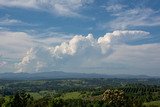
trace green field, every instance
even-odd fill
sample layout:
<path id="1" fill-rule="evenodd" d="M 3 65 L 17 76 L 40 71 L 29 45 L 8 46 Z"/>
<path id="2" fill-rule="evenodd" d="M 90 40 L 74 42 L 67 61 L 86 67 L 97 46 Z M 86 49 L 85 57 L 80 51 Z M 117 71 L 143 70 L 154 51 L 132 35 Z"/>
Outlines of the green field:
<path id="1" fill-rule="evenodd" d="M 57 107 L 62 107 L 62 105 L 66 107 L 76 107 L 78 104 L 80 107 L 83 105 L 95 107 L 101 107 L 107 104 L 111 106 L 108 107 L 119 107 L 114 105 L 116 104 L 119 105 L 123 100 L 123 107 L 160 107 L 160 79 L 105 79 L 98 79 L 94 78 L 96 79 L 64 79 L 42 80 L 0 80 L 0 107 L 10 107 L 13 105 L 20 104 L 16 102 L 24 101 L 27 101 L 24 99 L 28 98 L 28 103 L 27 107 L 42 107 L 41 105 L 43 105 L 43 107 L 47 107 L 52 105 L 53 107 L 57 105 L 59 106 Z M 123 99 L 122 101 L 117 100 L 120 95 Z M 13 107 L 23 107 L 21 106 L 12 106 Z M 104 94 L 105 92 L 107 93 L 108 92 L 110 94 Z M 106 100 L 102 98 L 106 98 L 108 100 Z M 117 94 L 117 92 L 122 94 Z M 112 100 L 112 99 L 116 99 L 116 100 Z M 28 96 L 30 95 L 31 97 Z M 112 102 L 114 103 L 109 103 Z"/>
<path id="2" fill-rule="evenodd" d="M 79 92 L 69 92 L 65 94 L 60 97 L 61 98 L 66 100 L 67 99 L 77 99 L 82 98 L 82 94 Z"/>
<path id="3" fill-rule="evenodd" d="M 70 99 L 79 99 L 83 98 L 88 94 L 82 94 L 79 92 L 69 92 L 65 93 L 58 97 L 56 98 L 65 99 L 63 100 Z M 42 91 L 38 92 L 29 92 L 30 95 L 36 100 L 40 99 L 48 95 L 52 97 L 56 94 L 56 93 L 48 91 Z"/>
<path id="4" fill-rule="evenodd" d="M 149 102 L 143 104 L 147 107 L 160 107 L 160 101 L 153 101 Z"/>
<path id="5" fill-rule="evenodd" d="M 28 93 L 36 100 L 43 98 L 43 96 L 38 93 L 32 92 Z"/>

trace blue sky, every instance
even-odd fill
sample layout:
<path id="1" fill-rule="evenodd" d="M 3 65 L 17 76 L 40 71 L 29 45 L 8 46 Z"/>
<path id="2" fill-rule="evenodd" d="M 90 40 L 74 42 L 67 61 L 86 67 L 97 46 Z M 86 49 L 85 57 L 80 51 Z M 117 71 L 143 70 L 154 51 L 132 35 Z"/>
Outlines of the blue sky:
<path id="1" fill-rule="evenodd" d="M 61 70 L 68 72 L 104 73 L 111 74 L 147 74 L 155 75 L 159 74 L 160 66 L 159 68 L 160 61 L 159 57 L 160 47 L 160 1 L 158 0 L 85 0 L 0 0 L 0 68 L 1 66 L 0 72 L 39 72 Z"/>

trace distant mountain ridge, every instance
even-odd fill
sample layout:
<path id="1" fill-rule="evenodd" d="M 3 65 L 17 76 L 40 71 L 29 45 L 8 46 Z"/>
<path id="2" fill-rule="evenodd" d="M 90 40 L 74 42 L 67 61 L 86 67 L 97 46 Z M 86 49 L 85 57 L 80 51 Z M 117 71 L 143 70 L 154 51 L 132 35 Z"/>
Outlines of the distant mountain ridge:
<path id="1" fill-rule="evenodd" d="M 68 72 L 58 71 L 54 71 L 52 72 L 47 72 L 31 73 L 33 74 L 29 73 L 1 73 L 0 75 L 0 79 L 4 79 L 19 80 L 28 80 L 32 79 L 30 80 L 45 79 L 52 79 L 67 78 L 152 78 L 152 77 L 145 75 L 135 75 L 119 74 L 115 75 L 99 74 L 93 73 L 89 74 L 83 73 L 76 73 Z"/>

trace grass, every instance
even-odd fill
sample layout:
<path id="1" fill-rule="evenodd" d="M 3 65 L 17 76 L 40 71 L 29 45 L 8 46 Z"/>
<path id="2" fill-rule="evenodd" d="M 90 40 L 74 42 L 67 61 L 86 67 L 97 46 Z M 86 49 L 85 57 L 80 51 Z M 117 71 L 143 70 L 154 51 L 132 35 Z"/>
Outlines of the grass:
<path id="1" fill-rule="evenodd" d="M 147 107 L 160 107 L 160 101 L 151 101 L 153 102 L 147 102 L 143 104 Z"/>
<path id="2" fill-rule="evenodd" d="M 32 92 L 28 93 L 36 100 L 43 98 L 43 96 L 38 93 Z"/>
<path id="3" fill-rule="evenodd" d="M 70 92 L 68 93 L 67 93 L 61 96 L 60 98 L 65 99 L 63 100 L 70 99 L 77 99 L 82 98 L 82 96 L 80 92 Z"/>

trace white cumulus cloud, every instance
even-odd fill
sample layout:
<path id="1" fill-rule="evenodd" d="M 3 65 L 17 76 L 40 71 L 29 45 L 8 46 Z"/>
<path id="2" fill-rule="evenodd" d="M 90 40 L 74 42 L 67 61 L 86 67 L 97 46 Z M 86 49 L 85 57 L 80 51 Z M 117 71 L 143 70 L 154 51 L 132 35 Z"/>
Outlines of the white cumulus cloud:
<path id="1" fill-rule="evenodd" d="M 58 37 L 60 38 L 56 37 L 42 38 L 37 38 L 25 32 L 18 32 L 10 31 L 5 29 L 1 29 L 0 32 L 0 72 L 8 72 L 15 71 L 15 63 L 25 55 L 27 51 L 31 49 L 31 48 L 49 45 L 53 43 L 54 44 L 58 44 L 62 42 L 67 41 L 68 38 Z M 37 69 L 42 67 L 42 63 L 41 62 L 37 62 L 37 66 L 40 66 Z M 59 34 L 55 34 L 55 36 L 57 35 Z"/>
<path id="2" fill-rule="evenodd" d="M 145 74 L 143 73 L 153 74 L 149 71 L 155 72 L 153 73 L 158 73 L 160 60 L 159 57 L 160 47 L 159 49 L 160 44 L 150 44 L 134 45 L 130 45 L 127 43 L 139 40 L 144 38 L 149 37 L 149 32 L 142 31 L 138 30 L 117 30 L 119 31 L 114 31 L 110 33 L 106 33 L 105 35 L 98 38 L 94 38 L 93 34 L 89 34 L 86 36 L 80 35 L 76 35 L 69 39 L 56 38 L 52 37 L 46 38 L 35 38 L 28 34 L 24 32 L 0 31 L 0 72 L 28 72 L 32 73 L 35 72 L 52 71 L 59 70 L 73 72 L 80 72 L 111 73 L 126 73 L 133 74 L 133 72 L 137 74 Z M 60 39 L 59 43 L 53 44 L 59 40 Z"/>
<path id="3" fill-rule="evenodd" d="M 67 42 L 64 42 L 59 45 L 55 46 L 44 46 L 32 48 L 27 52 L 26 56 L 23 57 L 21 62 L 16 65 L 17 69 L 18 67 L 18 72 L 32 72 L 45 71 L 64 70 L 68 70 L 74 68 L 96 67 L 100 66 L 105 68 L 105 63 L 107 63 L 103 60 L 108 57 L 113 51 L 114 53 L 114 49 L 113 47 L 121 45 L 127 44 L 127 42 L 139 39 L 141 39 L 149 35 L 149 32 L 134 30 L 132 31 L 127 30 L 123 31 L 115 31 L 111 33 L 107 33 L 107 34 L 97 39 L 94 38 L 92 34 L 88 34 L 88 36 L 77 35 Z"/>
<path id="4" fill-rule="evenodd" d="M 18 32 L 4 31 L 0 31 L 0 55 L 10 56 L 8 57 L 13 58 L 16 56 L 18 56 L 18 58 L 22 57 L 22 56 L 26 50 L 27 51 L 30 48 L 34 46 L 35 43 L 34 42 L 33 38 L 26 33 L 22 32 Z"/>

